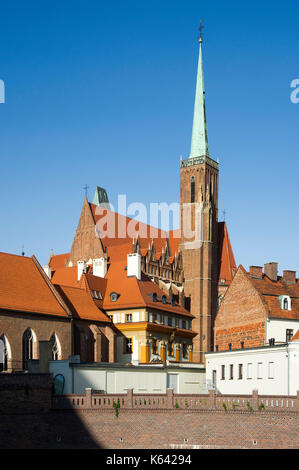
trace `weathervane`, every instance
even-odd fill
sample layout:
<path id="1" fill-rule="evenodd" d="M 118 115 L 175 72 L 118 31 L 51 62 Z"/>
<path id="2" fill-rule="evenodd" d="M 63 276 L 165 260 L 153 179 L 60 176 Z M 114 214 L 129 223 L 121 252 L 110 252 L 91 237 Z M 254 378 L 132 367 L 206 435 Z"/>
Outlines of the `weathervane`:
<path id="1" fill-rule="evenodd" d="M 203 24 L 203 20 L 200 20 L 200 27 L 198 29 L 200 33 L 199 42 L 200 43 L 202 43 L 203 42 L 202 31 L 204 27 Z"/>

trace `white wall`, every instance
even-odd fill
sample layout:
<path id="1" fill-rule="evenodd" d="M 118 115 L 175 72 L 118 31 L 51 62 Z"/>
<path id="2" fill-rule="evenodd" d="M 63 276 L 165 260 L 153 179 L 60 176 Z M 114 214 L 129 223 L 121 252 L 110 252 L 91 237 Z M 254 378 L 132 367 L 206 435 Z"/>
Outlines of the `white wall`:
<path id="1" fill-rule="evenodd" d="M 73 393 L 78 394 L 85 393 L 85 388 L 91 388 L 94 390 L 103 390 L 109 393 L 125 393 L 127 389 L 133 388 L 135 393 L 155 393 L 159 394 L 167 392 L 167 374 L 177 374 L 177 379 L 178 393 L 191 394 L 197 394 L 202 393 L 205 379 L 205 370 L 202 368 L 191 368 L 190 366 L 185 369 L 181 366 L 177 368 L 166 369 L 162 367 L 156 366 L 138 367 L 126 368 L 120 365 L 119 367 L 88 365 L 77 365 L 71 368 L 69 366 L 68 361 L 49 361 L 50 372 L 55 375 L 61 373 L 66 379 L 64 394 Z"/>
<path id="2" fill-rule="evenodd" d="M 277 319 L 270 318 L 267 322 L 266 327 L 266 342 L 267 344 L 270 338 L 275 338 L 276 343 L 279 342 L 286 343 L 286 330 L 291 328 L 294 332 L 294 335 L 299 329 L 299 320 Z"/>
<path id="3" fill-rule="evenodd" d="M 213 378 L 213 370 L 216 370 L 216 388 L 220 393 L 227 394 L 251 394 L 253 390 L 258 390 L 259 394 L 272 395 L 295 395 L 299 389 L 299 343 L 291 343 L 289 347 L 285 346 L 270 348 L 257 348 L 249 350 L 242 350 L 211 353 L 206 354 L 206 380 L 212 382 Z M 252 364 L 252 378 L 247 378 L 248 364 Z M 239 364 L 243 364 L 243 378 L 239 380 Z M 232 363 L 234 367 L 234 376 L 232 380 L 230 378 L 230 366 Z M 222 365 L 225 365 L 225 379 L 222 381 Z M 258 377 L 258 364 L 261 364 L 261 378 Z M 269 377 L 270 367 L 273 369 L 273 378 Z M 268 363 L 272 363 L 271 367 Z"/>

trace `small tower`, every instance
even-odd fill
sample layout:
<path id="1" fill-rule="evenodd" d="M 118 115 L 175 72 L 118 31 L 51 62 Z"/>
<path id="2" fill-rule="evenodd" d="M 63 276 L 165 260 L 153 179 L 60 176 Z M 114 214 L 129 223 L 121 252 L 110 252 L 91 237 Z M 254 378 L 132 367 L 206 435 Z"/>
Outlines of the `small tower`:
<path id="1" fill-rule="evenodd" d="M 190 306 L 190 311 L 195 317 L 192 323 L 193 330 L 197 332 L 193 345 L 193 361 L 203 363 L 205 359 L 204 353 L 213 349 L 212 329 L 217 307 L 217 224 L 218 198 L 218 163 L 210 157 L 208 143 L 202 52 L 202 34 L 200 34 L 199 43 L 199 54 L 191 147 L 190 157 L 180 162 L 180 195 L 181 217 L 181 230 L 180 249 L 182 253 L 185 282 L 185 295 Z M 202 32 L 202 23 L 199 31 Z"/>

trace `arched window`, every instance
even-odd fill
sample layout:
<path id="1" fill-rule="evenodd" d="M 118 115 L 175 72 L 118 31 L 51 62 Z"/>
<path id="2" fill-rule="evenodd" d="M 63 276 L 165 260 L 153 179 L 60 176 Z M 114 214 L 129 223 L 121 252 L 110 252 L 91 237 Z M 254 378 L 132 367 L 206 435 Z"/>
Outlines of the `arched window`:
<path id="1" fill-rule="evenodd" d="M 195 180 L 194 176 L 191 177 L 190 190 L 191 195 L 190 200 L 190 202 L 193 203 L 195 202 Z"/>
<path id="2" fill-rule="evenodd" d="M 24 332 L 23 337 L 23 369 L 26 370 L 28 369 L 28 360 L 34 359 L 33 358 L 33 349 L 34 339 L 32 330 L 29 328 Z"/>
<path id="3" fill-rule="evenodd" d="M 0 372 L 9 370 L 8 369 L 8 365 L 9 351 L 8 352 L 9 346 L 7 340 L 4 334 L 3 333 L 0 337 Z"/>
<path id="4" fill-rule="evenodd" d="M 283 308 L 284 310 L 288 310 L 288 300 L 286 297 L 283 302 Z"/>
<path id="5" fill-rule="evenodd" d="M 55 333 L 53 333 L 50 339 L 51 348 L 51 352 L 52 360 L 58 360 L 60 355 L 60 350 L 58 341 L 56 336 Z"/>

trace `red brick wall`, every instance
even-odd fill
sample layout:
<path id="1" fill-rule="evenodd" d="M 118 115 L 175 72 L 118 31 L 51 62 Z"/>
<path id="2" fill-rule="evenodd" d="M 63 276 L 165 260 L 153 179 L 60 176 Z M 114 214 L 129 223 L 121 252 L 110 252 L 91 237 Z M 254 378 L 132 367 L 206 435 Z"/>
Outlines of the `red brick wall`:
<path id="1" fill-rule="evenodd" d="M 41 341 L 49 341 L 53 333 L 57 334 L 61 347 L 61 359 L 67 359 L 71 354 L 71 324 L 69 319 L 63 319 L 53 316 L 53 317 L 35 314 L 10 312 L 1 312 L 0 317 L 0 334 L 4 334 L 8 340 L 11 351 L 11 359 L 8 364 L 10 369 L 15 370 L 22 370 L 23 350 L 23 335 L 27 328 L 31 328 L 34 332 L 36 336 L 36 342 L 34 345 L 34 359 L 39 359 L 38 342 Z"/>
<path id="2" fill-rule="evenodd" d="M 55 412 L 33 415 L 15 415 L 13 422 L 10 415 L 1 415 L 0 428 L 1 448 L 92 448 L 125 449 L 143 448 L 148 449 L 166 449 L 183 446 L 189 447 L 196 446 L 204 448 L 266 448 L 270 449 L 279 448 L 299 448 L 298 412 L 262 412 L 258 411 L 253 413 L 236 411 L 187 411 L 183 410 L 167 411 L 120 411 L 117 418 L 113 411 L 89 412 Z M 189 439 L 186 444 L 183 439 Z"/>
<path id="3" fill-rule="evenodd" d="M 232 349 L 236 349 L 241 347 L 241 341 L 244 341 L 244 347 L 255 347 L 264 345 L 265 329 L 265 322 L 267 315 L 267 310 L 259 294 L 251 283 L 246 273 L 240 268 L 239 268 L 225 296 L 222 301 L 216 317 L 214 331 L 215 339 L 214 344 L 218 346 L 219 350 L 227 350 L 229 343 L 232 343 Z"/>

